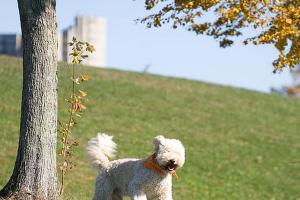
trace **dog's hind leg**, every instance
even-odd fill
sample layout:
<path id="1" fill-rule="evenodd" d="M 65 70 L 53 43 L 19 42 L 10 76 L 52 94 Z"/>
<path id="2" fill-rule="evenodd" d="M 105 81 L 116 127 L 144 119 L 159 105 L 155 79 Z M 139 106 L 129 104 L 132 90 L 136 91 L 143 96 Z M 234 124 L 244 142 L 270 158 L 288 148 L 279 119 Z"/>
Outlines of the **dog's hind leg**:
<path id="1" fill-rule="evenodd" d="M 121 194 L 120 190 L 116 189 L 113 191 L 112 198 L 112 200 L 123 200 L 122 194 Z"/>
<path id="2" fill-rule="evenodd" d="M 94 200 L 112 200 L 112 197 L 114 189 L 110 181 L 106 176 L 106 174 L 102 173 L 104 174 L 99 174 L 99 175 L 96 180 L 95 193 L 93 199 Z"/>

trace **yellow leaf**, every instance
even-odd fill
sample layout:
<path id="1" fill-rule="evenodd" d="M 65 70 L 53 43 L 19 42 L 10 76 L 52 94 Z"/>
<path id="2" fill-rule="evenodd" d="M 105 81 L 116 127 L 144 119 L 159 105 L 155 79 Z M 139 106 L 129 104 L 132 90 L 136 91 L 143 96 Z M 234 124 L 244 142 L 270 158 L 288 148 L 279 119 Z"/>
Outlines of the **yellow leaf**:
<path id="1" fill-rule="evenodd" d="M 80 95 L 83 97 L 87 96 L 87 93 L 81 90 L 79 90 Z"/>
<path id="2" fill-rule="evenodd" d="M 290 19 L 286 19 L 286 23 L 291 24 L 292 24 L 292 20 Z"/>
<path id="3" fill-rule="evenodd" d="M 93 53 L 95 51 L 95 47 L 92 45 L 87 45 L 86 51 L 91 52 L 89 53 Z"/>
<path id="4" fill-rule="evenodd" d="M 86 74 L 85 74 L 81 76 L 81 81 L 88 81 L 89 80 L 89 76 Z"/>

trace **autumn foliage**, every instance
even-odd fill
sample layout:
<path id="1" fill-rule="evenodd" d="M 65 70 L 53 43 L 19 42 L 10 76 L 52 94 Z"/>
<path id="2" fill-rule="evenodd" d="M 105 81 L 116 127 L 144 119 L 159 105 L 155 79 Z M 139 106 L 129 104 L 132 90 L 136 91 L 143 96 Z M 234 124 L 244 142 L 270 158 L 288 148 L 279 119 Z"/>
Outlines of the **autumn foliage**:
<path id="1" fill-rule="evenodd" d="M 263 45 L 267 44 L 272 45 L 279 51 L 279 56 L 274 60 L 273 64 L 275 72 L 281 70 L 285 67 L 289 67 L 293 68 L 300 60 L 300 0 L 145 0 L 146 9 L 152 11 L 152 14 L 143 18 L 140 22 L 146 23 L 148 27 L 158 27 L 169 23 L 174 28 L 182 26 L 196 33 L 211 36 L 219 41 L 221 47 L 231 46 L 234 41 L 234 37 L 244 35 L 247 31 L 247 36 L 243 40 L 244 44 L 252 43 L 256 45 Z M 250 32 L 254 35 L 248 36 Z"/>
<path id="2" fill-rule="evenodd" d="M 67 112 L 69 113 L 68 119 L 65 123 L 59 120 L 58 136 L 62 146 L 59 152 L 60 160 L 59 166 L 61 187 L 59 193 L 61 197 L 64 191 L 65 183 L 65 178 L 68 171 L 72 169 L 75 165 L 73 161 L 73 147 L 78 146 L 77 140 L 73 138 L 72 132 L 74 128 L 77 123 L 77 118 L 81 117 L 82 113 L 86 108 L 85 103 L 85 99 L 87 95 L 87 92 L 76 88 L 79 85 L 85 83 L 89 80 L 89 76 L 86 74 L 77 75 L 75 71 L 75 65 L 81 64 L 83 60 L 88 58 L 87 53 L 93 53 L 95 50 L 94 46 L 86 42 L 80 41 L 73 37 L 72 41 L 68 43 L 72 51 L 69 55 L 71 58 L 72 65 L 71 68 L 72 75 L 71 76 L 72 87 L 70 89 L 70 97 L 64 100 L 68 103 L 68 108 Z"/>

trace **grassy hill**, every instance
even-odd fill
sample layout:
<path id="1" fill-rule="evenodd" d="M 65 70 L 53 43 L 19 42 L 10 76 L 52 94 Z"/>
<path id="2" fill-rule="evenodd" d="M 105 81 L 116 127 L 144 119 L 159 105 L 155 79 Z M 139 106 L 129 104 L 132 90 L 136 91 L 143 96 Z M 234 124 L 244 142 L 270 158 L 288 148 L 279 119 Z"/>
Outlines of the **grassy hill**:
<path id="1" fill-rule="evenodd" d="M 217 199 L 239 200 L 248 199 L 258 200 L 271 199 L 294 200 L 300 198 L 300 102 L 291 98 L 220 86 L 193 81 L 149 75 L 104 69 L 88 68 L 79 68 L 89 73 L 90 80 L 87 84 L 88 97 L 87 110 L 75 131 L 77 137 L 80 143 L 76 153 L 76 160 L 77 166 L 67 178 L 66 199 L 88 200 L 92 197 L 96 172 L 92 171 L 86 158 L 84 148 L 87 140 L 99 132 L 103 132 L 113 135 L 118 145 L 117 157 L 145 157 L 152 153 L 152 138 L 158 134 L 181 139 L 186 148 L 186 164 L 178 173 L 179 181 L 174 180 L 174 200 Z M 14 58 L 0 56 L 0 138 L 0 188 L 4 185 L 9 178 L 13 168 L 18 140 L 22 78 L 21 60 Z M 59 74 L 59 118 L 64 119 L 64 99 L 70 86 L 68 66 L 60 63 Z"/>

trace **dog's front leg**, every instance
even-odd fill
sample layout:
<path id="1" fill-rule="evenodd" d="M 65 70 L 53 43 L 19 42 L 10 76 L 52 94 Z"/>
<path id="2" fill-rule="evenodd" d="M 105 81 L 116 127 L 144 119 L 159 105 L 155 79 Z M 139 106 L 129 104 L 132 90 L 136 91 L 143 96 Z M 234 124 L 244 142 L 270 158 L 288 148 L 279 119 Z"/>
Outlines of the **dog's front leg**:
<path id="1" fill-rule="evenodd" d="M 172 195 L 162 195 L 158 197 L 158 200 L 173 200 Z"/>
<path id="2" fill-rule="evenodd" d="M 145 194 L 136 194 L 132 196 L 131 195 L 131 200 L 147 200 L 147 198 Z"/>
<path id="3" fill-rule="evenodd" d="M 144 192 L 141 187 L 141 185 L 133 182 L 129 184 L 129 192 L 131 199 L 132 200 L 147 200 L 146 194 Z"/>
<path id="4" fill-rule="evenodd" d="M 159 195 L 158 200 L 173 200 L 172 195 L 172 191 L 167 189 L 165 189 L 163 193 Z"/>

